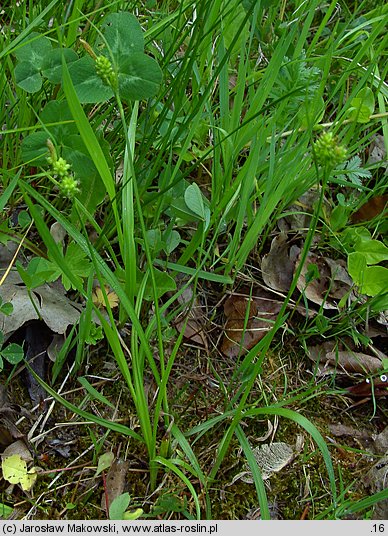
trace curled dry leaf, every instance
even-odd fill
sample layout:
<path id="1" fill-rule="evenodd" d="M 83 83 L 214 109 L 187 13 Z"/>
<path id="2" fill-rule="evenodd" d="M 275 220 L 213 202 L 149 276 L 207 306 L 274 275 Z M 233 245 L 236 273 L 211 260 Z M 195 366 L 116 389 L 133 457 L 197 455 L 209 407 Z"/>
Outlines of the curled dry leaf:
<path id="1" fill-rule="evenodd" d="M 225 327 L 225 331 L 221 345 L 221 350 L 223 354 L 229 357 L 235 357 L 251 348 L 260 341 L 271 328 L 277 317 L 282 305 L 282 301 L 274 299 L 273 295 L 263 289 L 259 288 L 255 291 L 255 295 L 251 297 L 247 294 L 236 294 L 232 295 L 225 301 L 224 308 L 224 312 L 227 319 Z M 244 329 L 247 314 L 248 318 L 246 325 L 246 329 Z"/>
<path id="2" fill-rule="evenodd" d="M 312 253 L 309 253 L 301 271 L 297 284 L 298 290 L 302 293 L 311 301 L 321 306 L 325 309 L 329 309 L 336 310 L 338 301 L 342 299 L 351 289 L 353 283 L 345 268 L 345 264 L 342 260 L 335 261 L 329 258 L 320 256 Z M 309 265 L 314 264 L 317 268 L 320 276 L 308 282 Z M 301 260 L 301 255 L 300 253 L 295 266 L 296 272 Z"/>
<path id="3" fill-rule="evenodd" d="M 290 259 L 288 238 L 287 234 L 282 232 L 273 239 L 269 253 L 264 256 L 261 263 L 262 276 L 265 283 L 268 287 L 281 292 L 288 292 L 293 278 L 295 260 Z"/>
<path id="4" fill-rule="evenodd" d="M 312 215 L 319 201 L 322 189 L 314 187 L 305 192 L 297 201 L 287 208 L 287 216 L 283 217 L 289 229 L 295 231 L 306 231 L 310 226 Z M 327 213 L 330 209 L 330 204 L 324 197 L 322 210 Z"/>
<path id="5" fill-rule="evenodd" d="M 262 479 L 265 480 L 269 479 L 274 473 L 278 472 L 292 461 L 297 453 L 299 452 L 299 447 L 298 445 L 294 448 L 288 444 L 283 442 L 276 442 L 269 444 L 263 444 L 251 450 L 261 472 Z M 251 470 L 248 463 L 245 464 L 242 472 L 236 475 L 233 479 L 232 484 L 236 481 L 240 479 L 244 482 L 248 483 L 252 483 L 254 482 Z M 297 441 L 301 441 L 299 437 Z"/>
<path id="6" fill-rule="evenodd" d="M 373 383 L 369 378 L 364 381 L 357 384 L 349 387 L 346 389 L 352 397 L 362 398 L 379 397 L 384 397 L 388 396 L 388 385 L 387 376 L 382 375 L 374 379 L 373 378 Z"/>

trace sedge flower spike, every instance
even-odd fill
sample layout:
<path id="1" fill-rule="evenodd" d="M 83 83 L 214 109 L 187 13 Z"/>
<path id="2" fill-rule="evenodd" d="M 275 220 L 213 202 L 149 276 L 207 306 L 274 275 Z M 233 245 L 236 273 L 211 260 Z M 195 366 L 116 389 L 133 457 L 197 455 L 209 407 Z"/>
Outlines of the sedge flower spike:
<path id="1" fill-rule="evenodd" d="M 319 164 L 326 167 L 335 168 L 339 164 L 346 160 L 347 156 L 347 151 L 345 147 L 339 144 L 337 139 L 332 132 L 324 132 L 318 139 L 314 144 L 314 148 L 317 160 Z"/>
<path id="2" fill-rule="evenodd" d="M 113 69 L 112 65 L 108 58 L 104 56 L 98 56 L 95 61 L 95 67 L 97 75 L 100 77 L 104 84 L 110 86 L 114 90 L 117 86 L 117 76 Z"/>

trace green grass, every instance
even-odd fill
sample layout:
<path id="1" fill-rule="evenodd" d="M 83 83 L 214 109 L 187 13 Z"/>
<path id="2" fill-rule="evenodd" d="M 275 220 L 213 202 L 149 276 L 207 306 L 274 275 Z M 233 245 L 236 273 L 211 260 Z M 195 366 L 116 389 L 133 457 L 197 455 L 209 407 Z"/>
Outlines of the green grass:
<path id="1" fill-rule="evenodd" d="M 255 400 L 259 380 L 264 382 L 269 356 L 286 332 L 303 349 L 313 337 L 337 338 L 351 333 L 355 338 L 366 321 L 388 307 L 385 291 L 369 292 L 367 305 L 353 304 L 330 316 L 295 326 L 288 305 L 295 292 L 302 265 L 313 245 L 332 258 L 347 259 L 352 250 L 346 242 L 345 229 L 361 227 L 351 223 L 350 216 L 371 197 L 387 193 L 383 161 L 370 164 L 358 182 L 341 172 L 339 162 L 323 158 L 316 140 L 327 129 L 336 135 L 334 145 L 347 147 L 347 159 L 358 156 L 364 170 L 374 136 L 379 133 L 388 149 L 386 62 L 388 9 L 383 3 L 324 4 L 315 0 L 300 4 L 283 2 L 197 1 L 116 2 L 95 9 L 92 2 L 77 0 L 65 12 L 58 2 L 36 2 L 7 8 L 2 16 L 0 90 L 2 135 L 1 242 L 21 242 L 26 229 L 10 224 L 13 213 L 23 205 L 34 222 L 22 247 L 27 259 L 37 255 L 44 257 L 70 282 L 71 296 L 87 305 L 78 328 L 72 333 L 77 371 L 83 371 L 92 350 L 89 341 L 94 319 L 98 317 L 104 335 L 97 350 L 116 362 L 134 413 L 135 429 L 79 408 L 57 392 L 57 379 L 66 369 L 56 365 L 45 386 L 49 394 L 71 412 L 136 442 L 147 462 L 150 493 L 164 482 L 187 488 L 192 506 L 186 517 L 211 519 L 218 486 L 237 440 L 252 470 L 256 495 L 263 518 L 269 518 L 267 491 L 252 452 L 253 421 L 263 415 L 298 424 L 314 442 L 326 472 L 322 476 L 330 492 L 315 518 L 332 519 L 373 507 L 374 498 L 351 502 L 343 491 L 322 429 L 302 414 L 305 401 L 325 394 L 313 387 L 300 390 L 286 371 L 280 400 L 275 389 Z M 210 331 L 208 352 L 203 348 L 197 352 L 220 382 L 221 403 L 206 418 L 181 412 L 171 388 L 186 351 L 183 328 L 176 330 L 174 319 L 183 306 L 179 301 L 186 289 L 207 294 L 214 309 L 214 324 L 220 319 L 214 304 L 245 281 L 252 290 L 261 277 L 253 276 L 283 217 L 304 193 L 319 185 L 319 193 L 308 230 L 291 230 L 302 243 L 301 262 L 272 329 L 251 349 L 237 359 L 228 378 L 218 364 L 222 356 Z M 40 90 L 27 92 L 16 83 L 24 39 L 37 32 L 59 48 L 71 48 L 83 55 L 78 36 L 90 46 L 105 39 L 100 26 L 101 16 L 124 11 L 135 13 L 144 31 L 145 52 L 157 61 L 164 79 L 151 98 L 129 99 L 122 88 L 114 90 L 110 99 L 99 99 L 96 104 L 80 102 L 76 77 L 64 58 L 59 68 L 61 84 L 44 79 Z M 57 149 L 74 167 L 80 191 L 74 198 L 58 195 L 58 179 L 43 155 L 33 152 L 39 136 L 53 138 Z M 49 231 L 55 221 L 67 231 L 66 244 L 75 244 L 91 267 L 78 274 L 63 244 L 57 244 Z M 383 246 L 387 227 L 383 215 L 362 225 Z M 98 281 L 104 296 L 106 315 L 92 303 L 93 281 Z M 210 460 L 198 446 L 203 440 L 207 446 L 213 436 L 216 440 Z M 110 307 L 105 285 L 119 297 L 118 312 Z M 325 210 L 325 202 L 338 211 L 344 222 L 337 224 Z M 367 264 L 354 278 L 358 287 L 365 288 Z M 67 109 L 50 115 L 45 107 L 54 101 Z M 115 60 L 115 42 L 108 41 L 108 57 Z M 372 105 L 360 97 L 367 87 L 372 94 Z M 374 411 L 387 416 L 376 399 Z M 129 330 L 130 338 L 124 345 L 122 329 Z M 152 398 L 147 390 L 150 381 L 156 387 Z M 184 274 L 184 285 L 176 288 L 175 281 Z M 198 184 L 200 190 L 187 190 L 191 184 Z M 178 240 L 173 249 L 168 246 L 173 237 Z M 32 134 L 29 147 L 22 141 Z M 379 268 L 386 271 L 386 258 Z M 368 116 L 361 123 L 361 111 Z"/>

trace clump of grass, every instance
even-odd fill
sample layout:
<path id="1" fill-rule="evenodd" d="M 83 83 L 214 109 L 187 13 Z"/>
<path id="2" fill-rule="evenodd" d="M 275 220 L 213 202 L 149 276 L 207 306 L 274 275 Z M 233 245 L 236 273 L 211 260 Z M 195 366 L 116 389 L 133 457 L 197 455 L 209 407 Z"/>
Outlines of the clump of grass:
<path id="1" fill-rule="evenodd" d="M 158 90 L 143 97 L 123 98 L 113 52 L 99 24 L 101 18 L 114 14 L 118 5 L 81 9 L 77 2 L 64 12 L 56 2 L 26 6 L 5 13 L 0 84 L 3 138 L 1 206 L 8 210 L 2 225 L 2 236 L 20 242 L 23 233 L 9 224 L 13 209 L 24 202 L 34 223 L 26 254 L 40 252 L 68 281 L 73 292 L 85 305 L 76 338 L 76 369 L 82 368 L 89 351 L 93 315 L 99 319 L 107 347 L 117 363 L 136 412 L 138 428 L 122 425 L 79 408 L 56 393 L 55 386 L 45 385 L 49 394 L 70 410 L 102 427 L 138 441 L 147 452 L 151 492 L 155 489 L 166 471 L 190 491 L 192 516 L 209 518 L 220 469 L 228 460 L 232 443 L 237 441 L 250 465 L 262 517 L 269 518 L 268 496 L 248 438 L 255 419 L 268 416 L 299 425 L 315 443 L 324 464 L 331 503 L 322 514 L 334 519 L 346 505 L 327 443 L 314 423 L 296 410 L 313 395 L 313 389 L 255 401 L 252 397 L 278 335 L 290 317 L 287 307 L 312 243 L 324 229 L 321 218 L 324 197 L 336 204 L 341 188 L 355 211 L 370 195 L 386 193 L 385 179 L 374 163 L 365 181 L 348 180 L 346 173 L 338 174 L 346 158 L 359 157 L 361 170 L 373 135 L 381 132 L 388 146 L 386 66 L 384 60 L 386 12 L 383 6 L 371 7 L 365 2 L 340 9 L 334 1 L 324 6 L 314 0 L 300 6 L 219 0 L 178 3 L 165 1 L 154 7 L 131 5 L 126 9 L 136 12 L 144 33 L 148 62 L 158 62 L 164 79 Z M 169 395 L 169 384 L 182 354 L 183 329 L 177 334 L 170 311 L 187 288 L 199 289 L 198 281 L 219 285 L 220 295 L 232 286 L 262 252 L 284 211 L 312 187 L 320 187 L 320 196 L 304 240 L 300 264 L 273 329 L 236 364 L 232 382 L 223 384 L 223 413 L 187 423 Z M 55 46 L 79 51 L 78 33 L 86 47 L 106 47 L 108 55 L 95 73 L 112 92 L 109 99 L 98 99 L 96 106 L 82 100 L 71 64 L 61 59 L 57 84 L 45 79 L 39 89 L 26 91 L 20 82 L 23 39 L 40 39 L 32 31 L 46 37 Z M 38 156 L 28 158 L 26 137 L 30 134 L 56 137 L 75 172 L 72 196 L 57 197 L 47 161 Z M 67 240 L 88 262 L 88 270 L 75 272 L 74 259 L 54 240 L 48 228 L 57 221 L 67 232 Z M 217 446 L 210 461 L 203 465 L 196 444 L 217 431 Z M 53 101 L 66 104 L 66 117 L 52 123 L 45 120 L 46 106 Z M 93 281 L 99 281 L 106 311 L 103 315 L 92 301 Z M 94 182 L 87 182 L 76 162 L 80 155 L 88 161 Z M 329 231 L 336 238 L 337 254 L 347 256 L 338 227 Z M 116 293 L 120 304 L 118 314 L 112 309 L 106 288 Z M 157 389 L 151 402 L 145 387 L 150 376 Z M 353 325 L 361 311 L 357 306 L 343 322 Z M 180 289 L 174 283 L 180 273 L 188 277 Z M 130 330 L 129 344 L 123 344 L 122 328 Z M 78 147 L 66 146 L 66 137 L 78 140 Z M 307 335 L 321 335 L 317 323 Z"/>

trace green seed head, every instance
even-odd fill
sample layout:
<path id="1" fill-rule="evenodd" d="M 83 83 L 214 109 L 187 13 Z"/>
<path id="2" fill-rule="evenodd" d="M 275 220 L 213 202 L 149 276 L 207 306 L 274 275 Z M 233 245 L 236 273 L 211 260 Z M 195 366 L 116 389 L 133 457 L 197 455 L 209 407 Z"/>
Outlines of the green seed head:
<path id="1" fill-rule="evenodd" d="M 78 182 L 73 176 L 70 175 L 64 176 L 59 184 L 60 191 L 62 196 L 71 199 L 73 199 L 75 195 L 79 192 L 78 183 Z"/>
<path id="2" fill-rule="evenodd" d="M 339 144 L 337 139 L 332 132 L 325 132 L 317 140 L 314 145 L 315 152 L 317 160 L 320 165 L 329 167 L 333 168 L 344 161 L 347 156 L 347 151 L 345 147 Z"/>
<path id="3" fill-rule="evenodd" d="M 51 163 L 52 167 L 53 173 L 59 176 L 60 177 L 64 177 L 68 175 L 68 170 L 69 170 L 71 166 L 67 162 L 66 160 L 61 157 L 59 157 L 56 161 Z"/>
<path id="4" fill-rule="evenodd" d="M 112 67 L 112 65 L 108 58 L 104 56 L 100 56 L 96 58 L 95 63 L 96 73 L 101 79 L 105 85 L 109 85 L 113 88 L 117 87 L 117 76 Z"/>

